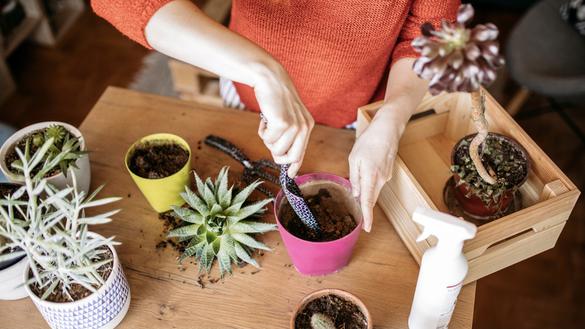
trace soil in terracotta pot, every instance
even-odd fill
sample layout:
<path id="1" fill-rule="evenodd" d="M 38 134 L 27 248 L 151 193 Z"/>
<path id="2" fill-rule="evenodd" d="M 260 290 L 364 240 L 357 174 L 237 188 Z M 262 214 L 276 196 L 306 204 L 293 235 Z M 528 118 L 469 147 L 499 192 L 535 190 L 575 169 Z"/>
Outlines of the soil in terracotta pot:
<path id="1" fill-rule="evenodd" d="M 321 188 L 316 195 L 305 196 L 306 199 L 322 230 L 322 234 L 318 237 L 313 231 L 306 227 L 296 214 L 288 202 L 283 203 L 279 212 L 279 218 L 286 230 L 297 237 L 307 241 L 322 242 L 336 240 L 345 236 L 352 232 L 357 225 L 356 221 L 348 209 L 345 203 L 339 201 L 333 198 L 327 189 Z"/>
<path id="2" fill-rule="evenodd" d="M 295 329 L 312 329 L 311 324 L 311 316 L 316 313 L 321 313 L 328 316 L 335 323 L 335 328 L 352 329 L 366 329 L 368 324 L 366 316 L 361 311 L 358 306 L 347 300 L 336 295 L 325 295 L 310 302 L 296 315 L 295 322 Z"/>
<path id="3" fill-rule="evenodd" d="M 8 151 L 5 159 L 7 167 L 12 172 L 16 174 L 20 174 L 12 167 L 12 163 L 20 159 L 16 151 L 16 147 L 17 148 L 24 152 L 26 145 L 26 140 L 34 138 L 34 135 L 43 133 L 45 129 L 41 129 L 32 132 L 28 134 L 12 147 L 11 151 Z M 49 171 L 44 177 L 47 178 L 51 177 L 60 173 L 61 171 L 60 167 L 58 166 Z M 30 152 L 30 156 L 34 155 L 40 146 L 36 146 L 32 143 L 29 144 Z M 38 171 L 42 169 L 42 165 L 39 165 L 32 170 L 32 174 L 35 175 Z M 64 128 L 70 140 L 76 138 L 71 132 Z M 61 149 L 63 142 L 54 144 L 56 148 Z M 63 138 L 64 141 L 66 138 Z"/>
<path id="4" fill-rule="evenodd" d="M 109 277 L 113 269 L 113 255 L 110 249 L 104 246 L 102 249 L 108 251 L 100 255 L 98 261 L 102 261 L 108 259 L 112 259 L 112 261 L 100 267 L 97 271 L 105 282 Z M 80 285 L 76 284 L 71 284 L 68 291 L 75 302 L 91 295 L 91 291 Z M 71 300 L 67 295 L 63 293 L 62 284 L 58 284 L 54 291 L 46 299 L 47 301 L 59 303 L 64 303 L 71 302 Z M 44 288 L 40 288 L 34 283 L 29 286 L 32 292 L 41 299 L 46 290 Z M 29 269 L 29 277 L 33 278 L 33 273 Z M 94 289 L 99 289 L 99 286 L 95 286 Z"/>
<path id="5" fill-rule="evenodd" d="M 141 177 L 151 179 L 158 179 L 170 176 L 178 172 L 187 162 L 189 158 L 189 154 L 186 149 L 177 144 L 169 142 L 146 142 L 135 147 L 128 164 L 131 171 L 135 174 Z"/>
<path id="6" fill-rule="evenodd" d="M 467 137 L 465 141 L 461 143 L 455 153 L 453 171 L 461 176 L 464 181 L 474 188 L 474 190 L 481 191 L 483 197 L 489 198 L 488 195 L 494 195 L 505 190 L 517 187 L 521 184 L 527 175 L 528 165 L 528 160 L 523 152 L 512 144 L 496 135 L 490 134 L 480 148 L 481 159 L 488 172 L 497 177 L 498 181 L 493 186 L 483 181 L 477 172 L 469 155 L 469 144 L 474 135 Z M 483 149 L 487 143 L 487 148 L 484 153 Z"/>

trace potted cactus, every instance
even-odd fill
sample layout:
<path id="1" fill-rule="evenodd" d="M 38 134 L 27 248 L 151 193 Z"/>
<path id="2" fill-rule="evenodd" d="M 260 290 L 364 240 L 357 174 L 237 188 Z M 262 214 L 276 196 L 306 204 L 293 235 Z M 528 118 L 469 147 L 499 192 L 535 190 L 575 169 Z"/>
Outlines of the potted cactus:
<path id="1" fill-rule="evenodd" d="M 89 158 L 83 136 L 78 129 L 68 124 L 60 122 L 42 122 L 25 127 L 18 131 L 5 141 L 0 150 L 0 169 L 10 182 L 23 184 L 24 178 L 22 170 L 18 169 L 20 160 L 15 149 L 19 148 L 23 150 L 27 148 L 33 153 L 43 145 L 48 140 L 52 138 L 54 142 L 49 150 L 45 153 L 43 161 L 49 161 L 62 152 L 68 153 L 60 163 L 45 174 L 48 182 L 58 188 L 62 189 L 73 184 L 73 176 L 75 176 L 78 190 L 88 193 L 91 179 Z M 37 174 L 38 168 L 33 174 Z"/>
<path id="2" fill-rule="evenodd" d="M 185 203 L 180 194 L 183 189 L 189 182 L 189 176 L 191 157 L 191 151 L 187 142 L 183 139 L 175 135 L 161 133 L 143 137 L 129 148 L 125 158 L 125 165 L 133 180 L 137 185 L 149 203 L 157 212 L 162 213 L 170 210 L 172 206 L 179 206 Z"/>
<path id="3" fill-rule="evenodd" d="M 509 137 L 489 132 L 485 115 L 485 99 L 482 86 L 491 84 L 496 79 L 496 70 L 505 63 L 500 55 L 497 39 L 499 29 L 491 23 L 468 28 L 475 12 L 470 4 L 463 4 L 459 9 L 456 23 L 443 22 L 439 29 L 435 29 L 431 24 L 427 23 L 421 27 L 422 36 L 412 41 L 413 48 L 421 54 L 414 64 L 413 70 L 422 78 L 430 81 L 429 90 L 433 96 L 443 92 L 468 92 L 471 98 L 471 118 L 477 130 L 477 134 L 464 137 L 455 145 L 452 155 L 453 192 L 456 205 L 445 200 L 453 212 L 454 207 L 461 208 L 466 217 L 477 220 L 486 220 L 498 218 L 514 210 L 517 206 L 513 200 L 519 188 L 527 179 L 529 170 L 529 157 L 523 147 Z"/>
<path id="4" fill-rule="evenodd" d="M 370 314 L 364 303 L 360 299 L 346 291 L 335 289 L 323 289 L 312 293 L 308 295 L 296 306 L 291 318 L 290 325 L 290 329 L 342 329 L 346 328 L 359 329 L 373 329 L 373 322 Z"/>
<path id="5" fill-rule="evenodd" d="M 185 186 L 181 196 L 188 206 L 183 207 L 173 206 L 173 215 L 182 220 L 183 225 L 172 230 L 168 234 L 168 238 L 177 238 L 186 244 L 179 261 L 192 257 L 198 262 L 199 271 L 209 273 L 215 260 L 217 258 L 221 277 L 232 272 L 232 263 L 239 263 L 244 262 L 256 267 L 260 267 L 252 255 L 253 249 L 270 250 L 266 245 L 253 238 L 252 234 L 261 234 L 276 230 L 276 225 L 257 221 L 265 213 L 266 207 L 273 199 L 266 199 L 251 203 L 247 201 L 251 193 L 262 183 L 257 181 L 244 188 L 236 194 L 233 186 L 228 188 L 228 167 L 223 167 L 219 173 L 214 183 L 209 177 L 204 181 L 194 172 L 197 189 L 197 193 L 190 190 L 189 186 Z"/>
<path id="6" fill-rule="evenodd" d="M 305 275 L 324 275 L 336 272 L 348 264 L 355 244 L 358 239 L 362 224 L 362 217 L 359 205 L 351 193 L 351 185 L 348 180 L 331 174 L 321 173 L 315 173 L 296 177 L 295 180 L 307 202 L 318 224 L 319 230 L 313 230 L 294 212 L 282 189 L 277 195 L 274 208 L 278 228 L 289 255 L 297 271 Z"/>
<path id="7" fill-rule="evenodd" d="M 4 248 L 18 249 L 27 258 L 26 266 L 21 278 L 27 293 L 51 328 L 114 328 L 124 317 L 128 309 L 130 301 L 129 287 L 115 250 L 113 238 L 105 238 L 88 230 L 91 225 L 107 223 L 117 210 L 85 217 L 85 211 L 94 207 L 106 205 L 118 200 L 119 198 L 96 199 L 97 194 L 101 188 L 89 195 L 76 190 L 76 176 L 72 177 L 73 185 L 62 190 L 49 183 L 45 174 L 49 172 L 67 156 L 67 152 L 62 152 L 49 161 L 45 161 L 46 152 L 49 152 L 54 140 L 50 138 L 31 157 L 29 147 L 24 150 L 16 149 L 20 161 L 17 167 L 22 171 L 25 184 L 10 197 L 2 200 L 0 211 L 0 233 L 8 242 Z M 20 199 L 24 194 L 26 201 Z"/>

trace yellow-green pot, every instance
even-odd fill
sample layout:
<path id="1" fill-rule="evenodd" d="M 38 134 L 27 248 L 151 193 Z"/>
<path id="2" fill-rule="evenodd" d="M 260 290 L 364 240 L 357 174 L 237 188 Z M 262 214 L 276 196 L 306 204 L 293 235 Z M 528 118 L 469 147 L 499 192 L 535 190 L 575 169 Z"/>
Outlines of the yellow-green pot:
<path id="1" fill-rule="evenodd" d="M 179 206 L 185 203 L 180 194 L 189 183 L 189 175 L 191 159 L 191 150 L 187 142 L 183 139 L 173 134 L 160 133 L 146 136 L 134 143 L 129 149 L 126 154 L 125 161 L 125 165 L 132 178 L 154 210 L 160 213 L 170 210 L 173 205 Z M 184 147 L 189 152 L 189 158 L 187 162 L 179 171 L 172 175 L 164 178 L 156 179 L 150 179 L 141 177 L 133 173 L 130 169 L 128 165 L 129 160 L 136 146 L 143 143 L 152 141 L 174 142 Z"/>

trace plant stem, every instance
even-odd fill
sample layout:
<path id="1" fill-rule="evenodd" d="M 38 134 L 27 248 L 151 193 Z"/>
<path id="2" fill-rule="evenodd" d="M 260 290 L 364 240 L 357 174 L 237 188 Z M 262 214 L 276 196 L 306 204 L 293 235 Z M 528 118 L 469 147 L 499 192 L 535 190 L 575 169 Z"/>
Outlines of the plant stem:
<path id="1" fill-rule="evenodd" d="M 479 147 L 485 140 L 488 134 L 487 122 L 485 118 L 485 97 L 481 89 L 477 91 L 471 92 L 472 106 L 472 119 L 478 132 L 470 144 L 469 149 L 469 154 L 473 162 L 480 177 L 486 182 L 492 185 L 496 183 L 496 179 L 489 174 L 481 161 L 481 158 L 479 152 Z"/>

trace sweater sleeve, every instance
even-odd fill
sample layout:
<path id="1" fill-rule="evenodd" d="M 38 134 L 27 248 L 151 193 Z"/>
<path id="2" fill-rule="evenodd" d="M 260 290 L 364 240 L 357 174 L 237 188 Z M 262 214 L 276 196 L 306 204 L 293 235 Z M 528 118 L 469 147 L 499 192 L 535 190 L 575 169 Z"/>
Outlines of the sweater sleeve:
<path id="1" fill-rule="evenodd" d="M 91 5 L 96 14 L 100 16 L 112 24 L 116 28 L 131 39 L 150 49 L 151 48 L 146 39 L 144 34 L 144 30 L 148 22 L 158 9 L 173 0 L 91 0 Z"/>
<path id="2" fill-rule="evenodd" d="M 407 18 L 402 28 L 396 45 L 392 54 L 392 64 L 402 58 L 411 58 L 418 57 L 418 53 L 412 48 L 411 43 L 415 38 L 421 35 L 420 29 L 422 24 L 428 22 L 438 27 L 443 19 L 450 21 L 456 20 L 457 11 L 461 1 L 459 0 L 414 0 L 412 4 Z"/>

